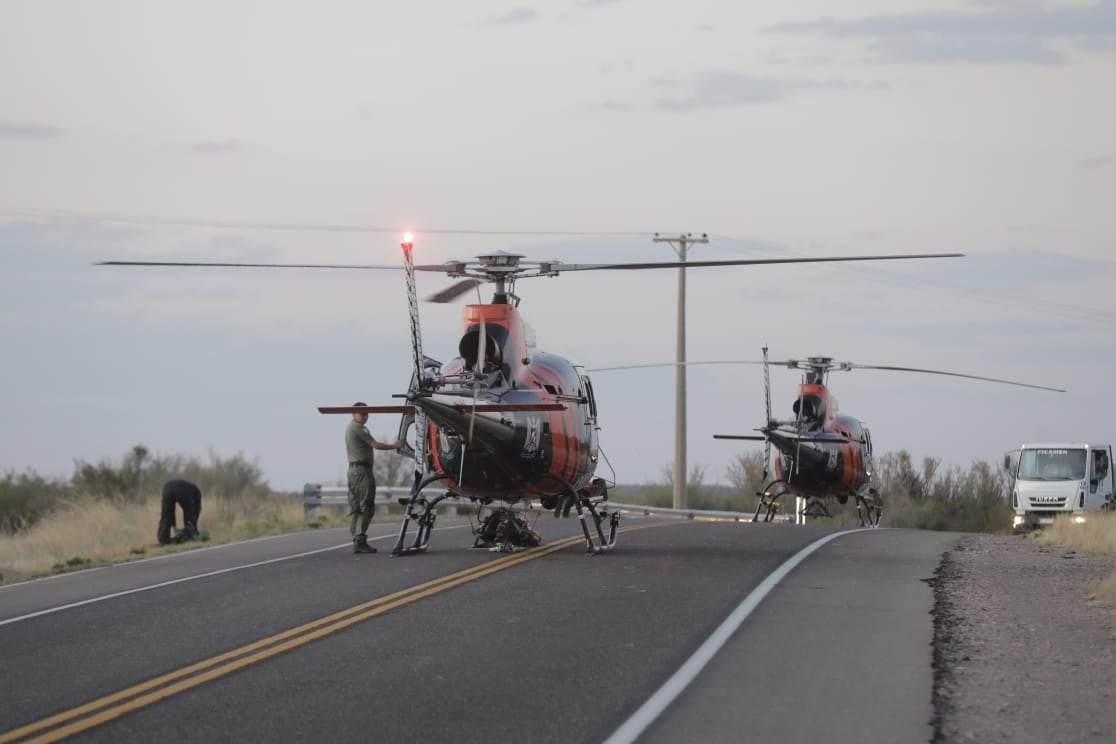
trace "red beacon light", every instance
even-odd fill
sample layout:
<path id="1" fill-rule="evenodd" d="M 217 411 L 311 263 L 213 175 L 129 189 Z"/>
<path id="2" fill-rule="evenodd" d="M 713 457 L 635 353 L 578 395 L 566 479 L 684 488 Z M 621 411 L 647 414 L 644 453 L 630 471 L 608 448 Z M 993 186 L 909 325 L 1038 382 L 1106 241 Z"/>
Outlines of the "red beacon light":
<path id="1" fill-rule="evenodd" d="M 413 248 L 413 237 L 412 233 L 408 232 L 403 235 L 402 246 L 408 248 Z"/>

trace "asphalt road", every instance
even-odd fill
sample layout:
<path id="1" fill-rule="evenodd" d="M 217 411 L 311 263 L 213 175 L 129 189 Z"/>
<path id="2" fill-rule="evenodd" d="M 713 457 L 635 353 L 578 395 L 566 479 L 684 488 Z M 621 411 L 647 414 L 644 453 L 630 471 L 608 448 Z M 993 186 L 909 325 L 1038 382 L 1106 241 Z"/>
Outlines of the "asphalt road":
<path id="1" fill-rule="evenodd" d="M 796 742 L 931 741 L 932 592 L 926 583 L 957 535 L 889 529 L 841 532 L 825 527 L 626 517 L 614 553 L 586 557 L 576 522 L 545 515 L 536 524 L 546 539 L 542 548 L 506 555 L 472 549 L 467 523 L 442 519 L 426 554 L 390 559 L 396 524 L 375 524 L 377 555 L 353 555 L 343 530 L 314 531 L 202 549 L 0 588 L 0 741 L 148 742 L 165 737 L 182 742 L 244 741 L 541 742 Z"/>

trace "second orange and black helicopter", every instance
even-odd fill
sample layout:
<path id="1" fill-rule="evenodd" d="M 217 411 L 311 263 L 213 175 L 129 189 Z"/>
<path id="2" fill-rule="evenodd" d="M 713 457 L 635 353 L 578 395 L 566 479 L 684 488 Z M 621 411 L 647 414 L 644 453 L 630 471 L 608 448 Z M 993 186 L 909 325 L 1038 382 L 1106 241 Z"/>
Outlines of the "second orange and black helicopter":
<path id="1" fill-rule="evenodd" d="M 498 251 L 469 260 L 417 266 L 413 261 L 413 240 L 409 234 L 402 241 L 414 366 L 409 386 L 400 405 L 319 407 L 321 413 L 401 413 L 400 437 L 414 443 L 404 451 L 415 459 L 414 477 L 393 556 L 426 551 L 435 522 L 437 505 L 446 498 L 466 497 L 492 510 L 474 530 L 476 547 L 510 550 L 538 543 L 538 537 L 512 507 L 538 500 L 544 508 L 554 508 L 564 500 L 572 501 L 581 525 L 588 554 L 608 552 L 615 546 L 620 514 L 608 506 L 609 479 L 599 476 L 598 410 L 590 378 L 583 367 L 564 356 L 539 350 L 533 330 L 520 312 L 514 284 L 521 278 L 556 276 L 573 271 L 611 271 L 960 257 L 959 253 L 618 263 L 566 263 L 559 261 L 527 261 L 523 255 Z M 454 358 L 444 364 L 423 354 L 415 272 L 438 272 L 461 281 L 427 299 L 447 303 L 485 283 L 495 286 L 491 302 L 465 305 L 462 332 Z M 396 266 L 364 265 L 151 261 L 105 261 L 100 265 L 304 269 L 400 269 Z M 427 498 L 425 490 L 438 483 L 443 491 Z M 413 525 L 416 534 L 408 544 L 408 531 Z"/>
<path id="2" fill-rule="evenodd" d="M 713 435 L 718 439 L 757 440 L 765 443 L 763 485 L 757 494 L 758 500 L 753 521 L 771 521 L 781 507 L 780 498 L 801 497 L 804 502 L 795 517 L 830 517 L 829 503 L 834 500 L 843 505 L 853 498 L 861 526 L 879 526 L 884 503 L 878 489 L 872 439 L 867 425 L 859 419 L 839 412 L 837 399 L 827 387 L 828 372 L 835 370 L 871 369 L 944 375 L 1058 392 L 1062 389 L 969 374 L 899 366 L 868 365 L 834 361 L 831 357 L 816 356 L 801 360 L 769 361 L 765 345 L 762 362 L 746 361 L 739 364 L 763 364 L 767 421 L 756 435 Z M 792 407 L 794 419 L 778 420 L 772 419 L 769 369 L 770 364 L 803 370 Z M 772 465 L 771 450 L 773 445 L 777 453 Z M 768 480 L 771 469 L 775 476 Z"/>

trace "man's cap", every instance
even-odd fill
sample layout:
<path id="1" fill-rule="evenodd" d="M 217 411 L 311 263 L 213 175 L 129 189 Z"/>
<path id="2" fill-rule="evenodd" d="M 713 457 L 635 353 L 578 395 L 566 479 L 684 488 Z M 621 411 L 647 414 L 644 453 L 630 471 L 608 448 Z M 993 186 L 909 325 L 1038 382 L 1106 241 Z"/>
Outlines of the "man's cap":
<path id="1" fill-rule="evenodd" d="M 362 406 L 360 407 L 367 406 L 366 402 L 358 401 L 354 403 L 353 402 L 353 407 L 357 407 L 360 406 Z"/>

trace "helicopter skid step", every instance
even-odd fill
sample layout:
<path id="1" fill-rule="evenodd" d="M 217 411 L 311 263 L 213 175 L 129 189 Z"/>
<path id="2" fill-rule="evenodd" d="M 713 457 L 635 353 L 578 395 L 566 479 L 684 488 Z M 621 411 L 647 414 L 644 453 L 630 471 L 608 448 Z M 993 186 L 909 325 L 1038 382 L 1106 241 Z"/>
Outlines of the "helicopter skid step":
<path id="1" fill-rule="evenodd" d="M 586 553 L 591 556 L 612 551 L 615 546 L 617 532 L 619 524 L 619 511 L 614 511 L 610 513 L 605 509 L 597 510 L 598 504 L 587 497 L 581 496 L 575 503 L 579 521 L 582 527 L 586 542 Z M 606 540 L 601 524 L 607 519 L 609 523 L 609 534 Z M 591 532 L 587 517 L 591 519 L 593 523 Z M 592 532 L 597 533 L 595 541 Z"/>

